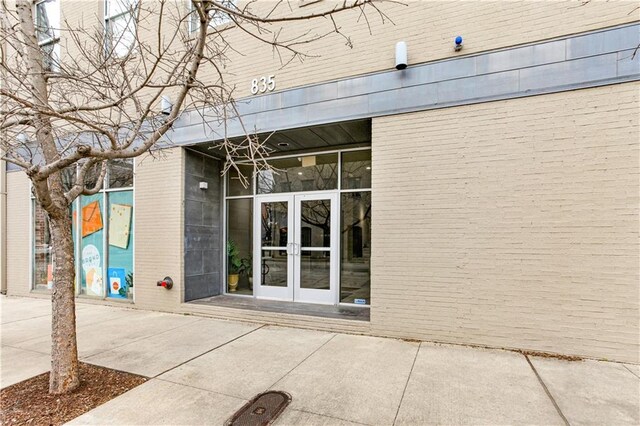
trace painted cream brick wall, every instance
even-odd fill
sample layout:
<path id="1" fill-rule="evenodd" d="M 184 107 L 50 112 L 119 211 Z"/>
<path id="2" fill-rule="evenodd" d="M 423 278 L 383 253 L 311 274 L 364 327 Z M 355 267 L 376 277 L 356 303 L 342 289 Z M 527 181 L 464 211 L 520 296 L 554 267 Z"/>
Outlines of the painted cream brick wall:
<path id="1" fill-rule="evenodd" d="M 29 294 L 30 276 L 30 266 L 29 262 L 30 254 L 30 187 L 28 177 L 22 172 L 9 172 L 7 176 L 7 291 L 8 295 L 24 295 Z"/>
<path id="2" fill-rule="evenodd" d="M 184 161 L 182 148 L 174 148 L 161 151 L 154 158 L 146 156 L 136 160 L 134 196 L 135 200 L 134 227 L 135 248 L 134 285 L 135 305 L 139 308 L 169 311 L 176 311 L 182 299 L 183 253 L 183 215 Z M 168 275 L 174 280 L 174 288 L 168 291 L 162 287 L 158 287 L 156 282 Z"/>
<path id="3" fill-rule="evenodd" d="M 640 141 L 638 111 L 640 83 L 633 83 L 373 119 L 373 190 L 372 293 L 371 328 L 373 334 L 459 343 L 538 350 L 634 362 L 640 362 L 639 205 Z"/>
<path id="4" fill-rule="evenodd" d="M 334 34 L 298 48 L 309 55 L 302 61 L 297 59 L 283 68 L 280 56 L 270 47 L 236 28 L 230 28 L 221 33 L 233 49 L 226 50 L 226 83 L 235 88 L 234 97 L 239 98 L 251 96 L 250 87 L 252 78 L 274 74 L 277 82 L 276 91 L 319 82 L 394 68 L 394 44 L 401 39 L 408 42 L 410 63 L 414 64 L 461 55 L 453 52 L 453 40 L 457 34 L 465 39 L 463 54 L 469 54 L 552 38 L 611 26 L 639 20 L 635 1 L 622 0 L 613 2 L 594 1 L 581 6 L 574 0 L 548 1 L 447 1 L 409 0 L 401 4 L 381 2 L 379 6 L 386 16 L 384 24 L 378 13 L 370 8 L 365 21 L 359 10 L 345 12 L 335 16 L 337 24 L 353 44 L 353 48 L 347 46 L 345 38 Z M 62 17 L 72 24 L 78 22 L 87 27 L 100 22 L 103 15 L 103 0 L 63 0 L 62 5 Z M 330 33 L 334 25 L 327 18 L 314 21 L 287 22 L 282 29 L 282 39 L 297 37 L 307 31 L 319 34 Z M 297 1 L 282 3 L 273 15 L 301 15 L 327 10 L 343 2 L 333 0 L 324 0 L 299 9 Z M 141 37 L 150 40 L 157 30 L 157 25 L 149 21 L 141 29 Z M 200 77 L 211 82 L 215 80 L 216 70 L 205 64 Z M 261 1 L 251 4 L 258 14 L 261 9 L 273 10 L 274 2 Z M 74 54 L 72 44 L 62 36 L 62 55 Z M 281 24 L 263 26 L 274 34 L 281 30 Z M 187 0 L 175 0 L 186 10 Z M 171 2 L 168 8 L 173 9 L 177 5 Z M 289 59 L 282 50 L 284 62 Z"/>
<path id="5" fill-rule="evenodd" d="M 239 52 L 228 52 L 230 64 L 228 70 L 234 74 L 226 81 L 237 87 L 236 98 L 250 96 L 250 79 L 265 75 L 276 74 L 277 90 L 395 68 L 395 42 L 402 40 L 408 42 L 409 62 L 413 64 L 507 47 L 615 25 L 639 20 L 635 2 L 622 0 L 614 2 L 594 1 L 581 6 L 574 1 L 450 1 L 410 0 L 400 3 L 380 3 L 380 8 L 387 16 L 384 25 L 378 14 L 371 8 L 367 14 L 367 20 L 363 19 L 359 10 L 346 12 L 335 16 L 337 24 L 353 44 L 353 48 L 348 47 L 343 36 L 333 34 L 302 49 L 311 54 L 301 62 L 297 60 L 283 68 L 279 57 L 269 46 L 263 45 L 236 29 L 224 34 L 227 39 Z M 292 37 L 311 27 L 316 33 L 323 34 L 332 31 L 332 21 L 323 19 L 314 23 L 303 21 L 297 24 L 287 23 L 283 33 Z M 326 0 L 290 12 L 297 14 L 326 10 L 342 2 Z M 458 34 L 464 37 L 464 50 L 460 53 L 453 52 L 453 40 Z M 264 7 L 272 8 L 273 2 L 264 2 Z M 289 9 L 284 1 L 282 9 Z"/>

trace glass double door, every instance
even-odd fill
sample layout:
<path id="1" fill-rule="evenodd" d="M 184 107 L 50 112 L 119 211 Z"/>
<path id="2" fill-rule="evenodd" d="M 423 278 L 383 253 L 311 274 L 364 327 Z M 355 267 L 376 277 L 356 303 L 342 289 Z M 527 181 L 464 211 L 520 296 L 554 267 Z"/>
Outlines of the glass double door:
<path id="1" fill-rule="evenodd" d="M 337 300 L 339 227 L 338 222 L 338 193 L 306 193 L 257 196 L 255 200 L 254 217 L 254 236 L 253 279 L 256 297 L 262 298 L 315 303 L 336 304 Z"/>

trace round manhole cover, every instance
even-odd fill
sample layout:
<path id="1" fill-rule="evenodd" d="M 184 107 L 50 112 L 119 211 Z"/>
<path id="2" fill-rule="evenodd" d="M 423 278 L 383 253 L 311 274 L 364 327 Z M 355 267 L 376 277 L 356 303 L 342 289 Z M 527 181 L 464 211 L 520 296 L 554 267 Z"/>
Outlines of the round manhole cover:
<path id="1" fill-rule="evenodd" d="M 267 391 L 256 396 L 235 413 L 225 424 L 228 426 L 265 426 L 271 424 L 291 402 L 291 396 L 285 392 L 279 391 Z"/>

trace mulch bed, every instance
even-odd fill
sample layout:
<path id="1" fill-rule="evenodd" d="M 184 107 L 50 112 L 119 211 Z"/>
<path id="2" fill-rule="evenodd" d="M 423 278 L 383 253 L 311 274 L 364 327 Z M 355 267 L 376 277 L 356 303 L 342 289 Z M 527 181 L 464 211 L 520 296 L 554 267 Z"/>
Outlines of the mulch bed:
<path id="1" fill-rule="evenodd" d="M 145 377 L 80 362 L 80 373 L 81 383 L 79 387 L 70 394 L 60 395 L 52 395 L 48 394 L 49 386 L 49 373 L 42 374 L 0 390 L 0 425 L 61 425 L 145 382 Z"/>

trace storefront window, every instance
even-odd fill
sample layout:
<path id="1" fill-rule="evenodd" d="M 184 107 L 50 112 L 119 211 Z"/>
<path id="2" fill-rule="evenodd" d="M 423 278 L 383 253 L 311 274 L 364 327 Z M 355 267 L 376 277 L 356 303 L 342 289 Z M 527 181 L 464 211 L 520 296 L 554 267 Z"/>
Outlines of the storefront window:
<path id="1" fill-rule="evenodd" d="M 47 214 L 43 208 L 39 205 L 32 191 L 32 246 L 33 261 L 32 262 L 32 289 L 41 291 L 51 290 L 53 285 L 53 279 L 54 257 L 53 253 L 49 219 Z M 65 192 L 75 184 L 75 167 L 62 170 L 60 174 Z M 72 222 L 73 241 L 75 242 L 75 222 Z M 72 205 L 72 215 L 75 215 L 75 201 Z M 75 216 L 72 216 L 72 220 L 75 220 Z"/>
<path id="2" fill-rule="evenodd" d="M 110 160 L 108 168 L 108 188 L 112 189 L 117 188 L 127 188 L 133 186 L 133 161 L 129 159 L 119 159 L 115 160 Z"/>
<path id="3" fill-rule="evenodd" d="M 52 288 L 53 280 L 52 276 L 53 270 L 53 256 L 51 242 L 51 236 L 48 216 L 42 207 L 39 206 L 35 199 L 32 200 L 33 210 L 33 253 L 34 257 L 33 266 L 33 288 L 36 290 L 46 290 Z"/>
<path id="4" fill-rule="evenodd" d="M 370 304 L 370 268 L 371 246 L 371 192 L 346 192 L 341 195 L 342 206 L 341 210 L 341 282 L 340 299 L 342 303 Z"/>
<path id="5" fill-rule="evenodd" d="M 81 225 L 80 229 L 81 233 L 80 256 L 81 263 L 80 274 L 80 294 L 103 297 L 105 288 L 104 283 L 103 264 L 104 252 L 103 248 L 104 242 L 104 228 L 103 213 L 104 195 L 100 193 L 92 196 L 82 196 L 80 199 L 80 221 Z"/>
<path id="6" fill-rule="evenodd" d="M 70 212 L 72 216 L 72 230 L 76 263 L 76 293 L 89 296 L 133 299 L 133 189 L 133 162 L 129 160 L 117 160 L 109 163 L 103 188 L 99 193 L 89 196 L 80 196 L 72 205 Z M 48 219 L 44 211 L 33 199 L 33 288 L 41 290 L 50 289 L 52 285 L 53 259 Z M 76 171 L 73 167 L 63 172 L 62 177 L 66 191 L 74 184 Z M 87 186 L 94 186 L 100 169 L 96 166 L 87 177 Z"/>
<path id="7" fill-rule="evenodd" d="M 107 277 L 108 289 L 107 296 L 114 298 L 132 298 L 133 272 L 133 246 L 131 242 L 133 206 L 133 191 L 108 192 L 108 260 Z"/>

